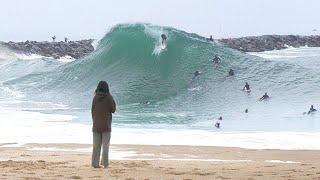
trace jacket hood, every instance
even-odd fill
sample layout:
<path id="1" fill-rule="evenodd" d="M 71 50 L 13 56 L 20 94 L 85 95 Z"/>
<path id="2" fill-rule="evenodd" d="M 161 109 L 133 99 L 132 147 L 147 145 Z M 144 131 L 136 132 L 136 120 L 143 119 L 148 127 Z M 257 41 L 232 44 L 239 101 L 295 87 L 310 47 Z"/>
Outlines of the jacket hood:
<path id="1" fill-rule="evenodd" d="M 98 92 L 94 95 L 101 97 L 103 97 L 107 96 L 107 94 L 102 92 Z"/>
<path id="2" fill-rule="evenodd" d="M 102 92 L 98 92 L 94 95 L 99 99 L 97 100 L 101 101 L 107 97 L 109 95 L 107 94 Z"/>

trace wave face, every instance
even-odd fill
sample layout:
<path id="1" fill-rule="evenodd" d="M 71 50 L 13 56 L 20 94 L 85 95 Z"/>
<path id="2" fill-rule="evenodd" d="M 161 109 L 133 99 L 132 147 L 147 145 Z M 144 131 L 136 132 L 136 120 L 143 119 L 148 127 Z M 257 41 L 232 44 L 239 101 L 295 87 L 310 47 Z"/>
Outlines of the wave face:
<path id="1" fill-rule="evenodd" d="M 33 63 L 37 67 L 30 72 L 19 73 L 11 72 L 1 79 L 3 86 L 15 92 L 20 92 L 24 95 L 18 97 L 26 100 L 51 102 L 61 104 L 67 104 L 73 110 L 68 113 L 78 113 L 80 121 L 89 123 L 91 102 L 96 85 L 101 80 L 105 80 L 110 84 L 110 89 L 116 100 L 119 108 L 115 120 L 115 126 L 124 127 L 173 128 L 181 128 L 212 129 L 213 120 L 219 116 L 224 116 L 223 126 L 226 131 L 315 131 L 320 130 L 320 125 L 309 120 L 300 120 L 317 117 L 317 115 L 307 117 L 302 115 L 302 111 L 307 111 L 310 105 L 319 102 L 320 78 L 317 70 L 286 61 L 275 61 L 244 54 L 215 43 L 207 42 L 205 38 L 168 27 L 162 27 L 145 24 L 128 24 L 116 26 L 101 39 L 95 51 L 86 57 L 67 64 L 55 64 L 46 69 L 48 61 L 42 60 Z M 249 82 L 253 89 L 250 95 L 241 91 L 245 82 Z M 257 99 L 267 91 L 272 98 L 267 102 L 259 102 Z M 219 65 L 215 65 L 210 61 L 216 55 L 220 56 L 222 61 Z M 165 48 L 161 44 L 160 34 L 166 34 L 168 38 Z M 236 75 L 233 77 L 227 77 L 229 68 L 234 68 Z M 17 62 L 22 72 L 25 67 L 21 61 Z M 193 74 L 197 70 L 201 72 L 200 76 L 193 78 Z M 243 114 L 245 108 L 249 108 L 249 114 Z"/>

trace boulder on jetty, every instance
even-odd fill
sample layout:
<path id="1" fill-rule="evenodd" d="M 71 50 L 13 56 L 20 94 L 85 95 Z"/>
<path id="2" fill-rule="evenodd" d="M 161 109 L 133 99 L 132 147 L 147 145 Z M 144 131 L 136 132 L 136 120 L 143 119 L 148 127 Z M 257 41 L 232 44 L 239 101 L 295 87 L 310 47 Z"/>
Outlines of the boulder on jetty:
<path id="1" fill-rule="evenodd" d="M 41 55 L 47 57 L 52 57 L 56 59 L 58 59 L 67 56 L 77 59 L 85 56 L 93 51 L 94 51 L 94 47 L 92 45 L 93 39 L 89 39 L 87 40 L 74 41 L 64 42 L 65 41 L 57 42 L 50 42 L 46 41 L 42 42 L 33 41 L 17 42 L 3 42 L 2 44 L 15 51 L 19 53 L 28 54 L 36 54 Z"/>
<path id="2" fill-rule="evenodd" d="M 251 36 L 239 38 L 235 38 L 219 39 L 218 42 L 220 42 L 231 48 L 241 51 L 246 52 L 260 52 L 265 51 L 276 50 L 285 49 L 289 47 L 294 47 L 296 48 L 304 46 L 313 47 L 320 47 L 320 36 L 318 35 L 310 36 L 288 35 L 265 35 L 261 36 Z"/>

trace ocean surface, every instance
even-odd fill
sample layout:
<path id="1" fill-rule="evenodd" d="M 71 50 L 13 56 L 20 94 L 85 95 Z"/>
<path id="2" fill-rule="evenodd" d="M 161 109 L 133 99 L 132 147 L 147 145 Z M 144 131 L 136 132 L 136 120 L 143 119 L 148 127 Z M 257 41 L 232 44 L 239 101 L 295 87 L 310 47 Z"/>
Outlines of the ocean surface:
<path id="1" fill-rule="evenodd" d="M 311 104 L 320 110 L 320 48 L 311 48 L 307 47 L 248 54 L 235 51 L 216 42 L 208 42 L 204 37 L 172 28 L 146 24 L 122 24 L 114 27 L 97 43 L 95 52 L 81 59 L 65 59 L 57 60 L 36 55 L 22 55 L 0 46 L 0 143 L 16 143 L 20 145 L 26 143 L 92 143 L 91 126 L 91 103 L 97 83 L 101 80 L 106 80 L 117 103 L 117 111 L 114 115 L 112 139 L 112 144 L 164 144 L 221 146 L 266 149 L 274 148 L 281 149 L 320 149 L 320 113 L 305 115 Z M 241 91 L 246 81 L 251 85 L 252 91 L 250 94 Z M 270 100 L 262 102 L 258 100 L 266 91 L 271 96 Z M 220 130 L 214 127 L 214 123 L 219 116 L 223 117 Z M 161 45 L 161 34 L 166 34 L 168 39 L 165 49 Z M 211 61 L 216 54 L 223 60 L 220 64 L 214 65 Z M 235 69 L 235 76 L 228 77 L 229 68 Z M 201 72 L 200 76 L 193 78 L 193 74 L 197 70 Z M 245 109 L 249 110 L 248 114 L 244 113 Z"/>

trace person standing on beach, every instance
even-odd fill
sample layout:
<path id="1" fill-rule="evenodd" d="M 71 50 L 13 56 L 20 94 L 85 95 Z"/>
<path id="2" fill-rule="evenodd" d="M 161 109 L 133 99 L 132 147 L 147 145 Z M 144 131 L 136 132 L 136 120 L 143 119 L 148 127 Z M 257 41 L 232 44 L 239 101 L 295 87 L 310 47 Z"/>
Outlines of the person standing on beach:
<path id="1" fill-rule="evenodd" d="M 109 148 L 111 135 L 112 113 L 114 113 L 116 109 L 116 105 L 114 100 L 111 94 L 110 95 L 108 84 L 104 81 L 100 81 L 95 91 L 95 95 L 93 99 L 91 112 L 92 112 L 93 125 L 92 129 L 93 135 L 93 142 L 92 163 L 92 167 L 97 168 L 103 167 L 99 165 L 100 158 L 101 146 L 102 144 L 102 157 L 101 164 L 105 168 L 107 168 L 109 164 Z"/>

